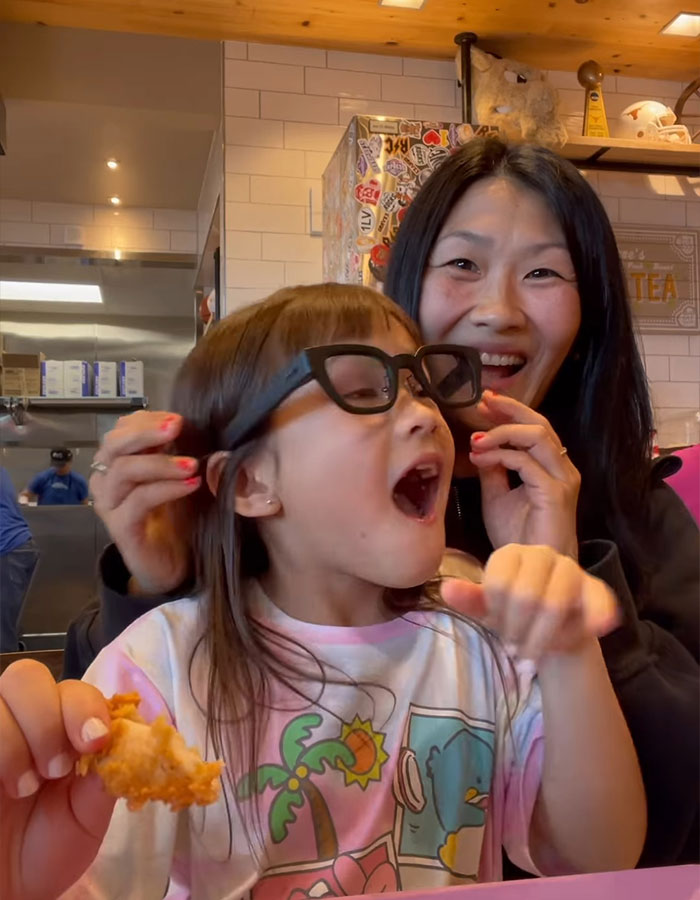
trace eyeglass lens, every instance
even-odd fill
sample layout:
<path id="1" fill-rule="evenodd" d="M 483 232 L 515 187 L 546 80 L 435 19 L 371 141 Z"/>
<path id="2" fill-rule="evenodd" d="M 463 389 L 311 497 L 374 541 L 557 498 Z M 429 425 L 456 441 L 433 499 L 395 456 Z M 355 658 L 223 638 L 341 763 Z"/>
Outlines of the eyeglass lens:
<path id="1" fill-rule="evenodd" d="M 335 391 L 348 405 L 358 409 L 370 409 L 384 407 L 393 397 L 393 379 L 382 360 L 376 357 L 357 354 L 331 356 L 325 360 L 325 371 Z M 447 405 L 465 405 L 473 400 L 476 392 L 475 374 L 468 360 L 456 354 L 438 353 L 428 353 L 422 358 L 423 371 L 436 396 Z"/>
<path id="2" fill-rule="evenodd" d="M 428 353 L 423 358 L 423 368 L 433 389 L 443 403 L 450 405 L 463 405 L 474 400 L 477 388 L 475 382 L 475 373 L 467 358 L 454 354 Z"/>

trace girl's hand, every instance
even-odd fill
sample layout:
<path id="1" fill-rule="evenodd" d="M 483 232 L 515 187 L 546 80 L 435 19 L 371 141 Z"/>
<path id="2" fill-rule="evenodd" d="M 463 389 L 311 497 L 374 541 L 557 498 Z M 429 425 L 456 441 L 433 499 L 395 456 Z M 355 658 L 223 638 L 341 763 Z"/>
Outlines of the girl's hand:
<path id="1" fill-rule="evenodd" d="M 483 517 L 489 538 L 495 548 L 511 543 L 544 544 L 577 559 L 576 510 L 581 478 L 578 471 L 564 452 L 560 441 L 547 419 L 518 401 L 486 390 L 478 411 L 494 421 L 494 427 L 486 432 L 477 432 L 472 435 L 469 459 L 478 470 L 481 482 Z M 523 484 L 512 490 L 508 483 L 507 470 L 516 470 Z"/>
<path id="2" fill-rule="evenodd" d="M 57 897 L 81 876 L 96 855 L 108 827 L 115 801 L 106 794 L 98 776 L 77 777 L 74 772 L 76 760 L 81 753 L 98 751 L 105 742 L 110 718 L 104 698 L 96 688 L 78 681 L 66 681 L 56 684 L 48 669 L 36 661 L 27 659 L 11 664 L 0 677 L 0 874 L 0 896 L 6 900 L 46 900 Z"/>
<path id="3" fill-rule="evenodd" d="M 504 644 L 512 646 L 519 657 L 537 660 L 550 653 L 574 653 L 615 628 L 619 623 L 618 605 L 614 594 L 605 583 L 585 572 L 574 560 L 545 546 L 509 544 L 495 551 L 488 560 L 481 585 L 458 579 L 444 580 L 442 587 L 442 596 L 445 602 L 456 610 L 481 621 L 500 636 Z"/>
<path id="4" fill-rule="evenodd" d="M 126 566 L 133 575 L 130 591 L 147 594 L 167 593 L 182 584 L 188 574 L 189 558 L 187 537 L 175 521 L 174 510 L 176 502 L 197 490 L 202 480 L 197 474 L 198 461 L 190 458 L 169 456 L 159 451 L 178 435 L 182 426 L 182 417 L 164 412 L 140 411 L 119 419 L 115 428 L 106 434 L 94 460 L 108 466 L 107 472 L 94 472 L 90 480 L 90 488 L 96 510 L 118 548 Z"/>

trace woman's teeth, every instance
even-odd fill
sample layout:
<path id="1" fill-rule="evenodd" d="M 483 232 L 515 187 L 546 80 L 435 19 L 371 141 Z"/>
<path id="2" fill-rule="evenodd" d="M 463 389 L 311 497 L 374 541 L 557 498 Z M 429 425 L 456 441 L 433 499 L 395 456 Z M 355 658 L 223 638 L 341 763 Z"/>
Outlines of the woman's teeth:
<path id="1" fill-rule="evenodd" d="M 524 365 L 526 361 L 524 357 L 516 355 L 496 354 L 492 353 L 480 352 L 480 359 L 483 366 L 519 366 Z"/>

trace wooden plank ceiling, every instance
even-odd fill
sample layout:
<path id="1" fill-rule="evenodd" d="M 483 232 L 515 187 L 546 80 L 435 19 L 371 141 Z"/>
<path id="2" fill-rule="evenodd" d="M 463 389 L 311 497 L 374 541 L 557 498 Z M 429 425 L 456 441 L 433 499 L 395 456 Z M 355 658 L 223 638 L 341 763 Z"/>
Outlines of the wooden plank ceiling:
<path id="1" fill-rule="evenodd" d="M 424 8 L 419 11 L 380 7 L 375 0 L 128 0 L 4 0 L 0 6 L 0 19 L 16 22 L 212 39 L 247 40 L 409 56 L 448 58 L 454 54 L 453 36 L 460 31 L 476 31 L 482 47 L 548 69 L 575 70 L 581 62 L 592 57 L 601 63 L 606 73 L 689 81 L 700 73 L 700 39 L 660 35 L 660 31 L 679 11 L 700 12 L 700 0 L 490 0 L 425 0 Z"/>

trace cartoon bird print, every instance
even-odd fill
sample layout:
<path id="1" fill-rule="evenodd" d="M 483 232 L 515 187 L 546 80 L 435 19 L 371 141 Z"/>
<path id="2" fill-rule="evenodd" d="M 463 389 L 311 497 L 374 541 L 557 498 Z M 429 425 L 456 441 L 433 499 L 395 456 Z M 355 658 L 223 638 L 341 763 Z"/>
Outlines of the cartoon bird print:
<path id="1" fill-rule="evenodd" d="M 493 751 L 491 745 L 467 728 L 463 728 L 451 737 L 442 748 L 435 746 L 431 749 L 426 764 L 426 771 L 431 784 L 435 810 L 439 821 L 448 836 L 438 851 L 438 855 L 444 866 L 457 874 L 467 874 L 462 865 L 463 857 L 472 855 L 473 829 L 485 826 L 490 776 L 493 764 Z"/>

